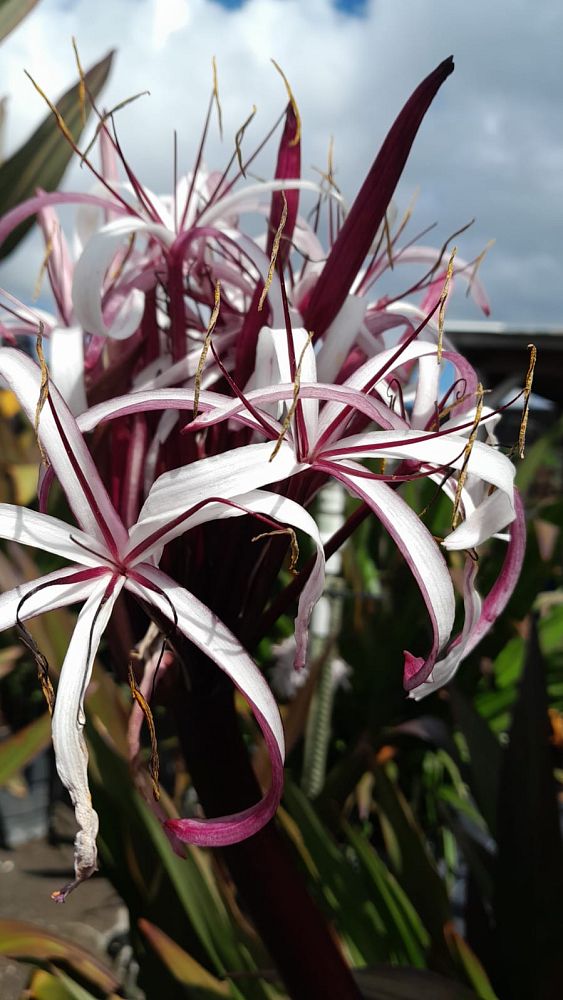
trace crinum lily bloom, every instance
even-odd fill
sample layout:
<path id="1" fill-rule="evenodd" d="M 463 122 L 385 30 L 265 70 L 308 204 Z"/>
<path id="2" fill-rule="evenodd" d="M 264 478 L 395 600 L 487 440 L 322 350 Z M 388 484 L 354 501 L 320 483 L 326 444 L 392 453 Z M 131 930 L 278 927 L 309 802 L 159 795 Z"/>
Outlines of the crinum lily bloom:
<path id="1" fill-rule="evenodd" d="M 313 519 L 296 503 L 271 492 L 234 490 L 226 479 L 221 484 L 221 497 L 214 491 L 192 489 L 189 503 L 156 526 L 143 519 L 128 532 L 114 508 L 72 414 L 54 385 L 44 395 L 41 370 L 28 357 L 10 347 L 0 349 L 0 376 L 16 394 L 29 419 L 38 423 L 38 440 L 64 490 L 78 527 L 73 527 L 55 517 L 9 504 L 0 504 L 0 537 L 31 545 L 71 560 L 71 565 L 0 595 L 0 630 L 62 606 L 83 602 L 61 671 L 52 720 L 53 738 L 58 772 L 71 797 L 79 827 L 75 842 L 75 879 L 52 896 L 60 901 L 96 868 L 98 818 L 92 806 L 87 779 L 87 751 L 83 733 L 85 721 L 83 703 L 98 645 L 120 592 L 126 590 L 201 649 L 230 677 L 250 704 L 264 736 L 273 765 L 270 790 L 256 806 L 238 814 L 206 821 L 194 819 L 171 821 L 172 830 L 180 822 L 182 839 L 197 844 L 219 846 L 246 838 L 272 817 L 280 798 L 283 778 L 284 737 L 277 705 L 261 673 L 235 637 L 206 606 L 157 567 L 162 547 L 169 539 L 206 520 L 251 513 L 271 524 L 271 518 L 309 533 L 317 546 L 317 561 L 308 594 L 303 593 L 298 616 L 302 636 L 314 603 L 323 588 L 324 564 L 321 541 Z M 197 465 L 206 465 L 205 459 L 191 467 L 194 482 L 209 484 L 205 476 L 198 477 Z M 36 404 L 41 395 L 42 405 L 36 416 Z"/>
<path id="2" fill-rule="evenodd" d="M 193 490 L 209 491 L 214 481 L 226 482 L 232 495 L 290 479 L 286 492 L 309 500 L 313 494 L 296 485 L 301 474 L 317 473 L 317 484 L 328 476 L 340 482 L 348 492 L 368 505 L 388 531 L 410 567 L 428 609 L 434 640 L 426 657 L 405 651 L 404 686 L 414 698 L 427 694 L 449 681 L 463 658 L 487 632 L 507 602 L 521 568 L 524 545 L 524 521 L 520 504 L 513 488 L 514 465 L 486 441 L 475 440 L 468 446 L 475 416 L 470 410 L 435 427 L 435 401 L 438 382 L 437 345 L 414 339 L 384 351 L 361 366 L 341 385 L 316 382 L 316 357 L 305 329 L 287 330 L 263 328 L 258 338 L 257 366 L 249 389 L 234 399 L 203 390 L 199 396 L 200 416 L 184 429 L 197 432 L 228 419 L 254 431 L 254 442 L 198 463 L 203 480 L 196 484 L 192 464 L 163 474 L 150 487 L 134 535 L 162 529 L 166 519 L 179 515 Z M 396 490 L 401 481 L 424 476 L 432 479 L 455 501 L 459 478 L 463 474 L 458 502 L 462 522 L 443 540 L 445 550 L 471 550 L 513 523 L 503 573 L 483 603 L 475 587 L 476 566 L 469 556 L 464 581 L 465 620 L 461 634 L 452 639 L 455 611 L 455 596 L 451 577 L 440 545 Z M 147 410 L 193 408 L 193 390 L 146 390 L 112 399 L 91 409 L 79 419 L 83 430 L 90 430 L 102 421 Z M 389 389 L 397 368 L 417 361 L 420 371 L 411 417 L 389 405 Z M 392 468 L 375 474 L 357 461 L 363 458 L 378 458 L 394 464 Z M 469 382 L 468 362 L 452 351 L 442 355 Z M 305 662 L 301 628 L 297 628 L 296 666 Z M 359 419 L 369 426 L 361 433 L 347 433 L 350 423 Z M 267 438 L 266 443 L 256 442 L 256 434 Z M 294 366 L 299 358 L 299 377 Z"/>

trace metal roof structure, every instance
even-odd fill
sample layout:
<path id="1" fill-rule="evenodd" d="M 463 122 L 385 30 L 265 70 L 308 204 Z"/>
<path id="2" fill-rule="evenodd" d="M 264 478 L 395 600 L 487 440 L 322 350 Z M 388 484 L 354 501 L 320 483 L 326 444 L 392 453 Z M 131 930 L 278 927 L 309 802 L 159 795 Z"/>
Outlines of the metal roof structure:
<path id="1" fill-rule="evenodd" d="M 523 384 L 528 365 L 529 354 L 528 345 L 533 344 L 537 347 L 537 360 L 534 379 L 534 393 L 553 402 L 559 411 L 563 410 L 563 326 L 520 325 L 491 321 L 476 322 L 451 320 L 446 322 L 445 332 L 457 348 L 475 367 L 487 388 L 496 389 L 501 387 L 507 391 Z"/>

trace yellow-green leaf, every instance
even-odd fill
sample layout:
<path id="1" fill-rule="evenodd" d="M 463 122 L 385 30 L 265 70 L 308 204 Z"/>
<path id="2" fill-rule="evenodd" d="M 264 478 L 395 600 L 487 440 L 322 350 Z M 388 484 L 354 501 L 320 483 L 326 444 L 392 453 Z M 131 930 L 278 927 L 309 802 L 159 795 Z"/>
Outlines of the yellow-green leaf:
<path id="1" fill-rule="evenodd" d="M 0 787 L 6 784 L 42 750 L 49 744 L 51 736 L 50 716 L 46 713 L 16 733 L 0 743 Z"/>
<path id="2" fill-rule="evenodd" d="M 142 932 L 163 963 L 177 980 L 181 983 L 197 990 L 197 997 L 225 997 L 230 995 L 228 984 L 221 981 L 211 974 L 165 933 L 146 919 L 140 917 L 138 924 Z"/>
<path id="3" fill-rule="evenodd" d="M 78 973 L 82 978 L 106 993 L 115 993 L 120 985 L 113 973 L 94 955 L 85 949 L 57 935 L 43 930 L 30 923 L 22 921 L 0 919 L 0 955 L 15 959 L 28 959 L 32 961 L 64 963 Z"/>

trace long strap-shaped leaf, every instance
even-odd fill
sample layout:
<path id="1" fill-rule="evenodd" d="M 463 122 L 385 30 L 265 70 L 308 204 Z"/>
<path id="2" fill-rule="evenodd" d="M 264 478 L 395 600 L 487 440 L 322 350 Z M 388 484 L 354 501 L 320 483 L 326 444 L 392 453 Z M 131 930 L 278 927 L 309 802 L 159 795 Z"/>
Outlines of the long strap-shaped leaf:
<path id="1" fill-rule="evenodd" d="M 25 144 L 0 167 L 0 215 L 4 215 L 11 208 L 34 195 L 38 187 L 50 191 L 57 187 L 73 154 L 71 146 L 60 130 L 53 114 L 49 111 L 42 123 Z M 60 98 L 56 105 L 73 137 L 78 141 L 90 109 L 89 102 L 85 102 L 84 117 L 80 97 L 80 85 L 78 82 Z M 107 80 L 112 62 L 112 51 L 86 73 L 84 79 L 89 92 L 96 97 Z M 0 248 L 0 259 L 8 255 L 17 245 L 33 224 L 33 219 L 28 219 L 11 233 Z"/>
<path id="2" fill-rule="evenodd" d="M 402 172 L 416 134 L 424 116 L 441 85 L 454 69 L 453 57 L 449 57 L 421 82 L 403 108 L 390 130 L 342 227 L 312 294 L 304 316 L 304 326 L 318 337 L 326 330 L 341 308 L 373 241 Z"/>
<path id="3" fill-rule="evenodd" d="M 0 40 L 6 37 L 32 9 L 36 4 L 38 0 L 0 0 Z"/>

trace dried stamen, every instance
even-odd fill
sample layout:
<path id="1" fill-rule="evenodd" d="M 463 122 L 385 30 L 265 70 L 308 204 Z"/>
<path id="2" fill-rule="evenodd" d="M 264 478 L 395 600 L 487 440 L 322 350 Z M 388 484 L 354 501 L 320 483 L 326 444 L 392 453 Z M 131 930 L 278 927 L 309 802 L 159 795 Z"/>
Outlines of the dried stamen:
<path id="1" fill-rule="evenodd" d="M 455 254 L 458 250 L 455 246 L 451 252 L 444 284 L 440 298 L 440 302 L 438 318 L 438 332 L 437 357 L 438 366 L 442 360 L 442 350 L 446 303 L 449 294 L 453 271 Z"/>
<path id="2" fill-rule="evenodd" d="M 261 311 L 270 288 L 273 278 L 282 234 L 286 223 L 288 211 L 287 202 L 284 190 L 281 193 L 283 204 L 280 222 L 274 238 L 269 266 L 268 272 L 260 298 L 258 305 L 258 311 Z"/>
<path id="3" fill-rule="evenodd" d="M 223 138 L 222 111 L 220 101 L 218 87 L 218 80 L 216 60 L 215 56 L 212 57 L 213 79 L 213 99 L 215 102 L 217 110 L 219 130 L 221 141 Z"/>
<path id="4" fill-rule="evenodd" d="M 149 732 L 151 747 L 151 751 L 149 765 L 149 772 L 151 779 L 153 791 L 153 796 L 155 801 L 159 801 L 160 797 L 159 776 L 159 759 L 157 745 L 156 732 L 152 713 L 149 704 L 137 684 L 133 670 L 132 663 L 130 660 L 128 667 L 128 677 L 132 696 L 143 714 L 146 721 Z"/>
<path id="5" fill-rule="evenodd" d="M 270 462 L 274 459 L 278 452 L 289 428 L 297 407 L 299 397 L 300 379 L 302 364 L 306 350 L 310 347 L 314 333 L 309 332 L 307 341 L 302 350 L 296 367 L 293 388 L 293 395 L 292 402 L 289 408 L 282 424 L 281 430 L 269 460 Z"/>
<path id="6" fill-rule="evenodd" d="M 469 277 L 466 290 L 466 297 L 469 297 L 478 271 L 486 255 L 496 241 L 492 238 L 486 245 L 479 255 L 475 259 L 472 270 Z"/>
<path id="7" fill-rule="evenodd" d="M 197 370 L 195 376 L 194 402 L 193 419 L 196 419 L 198 412 L 199 396 L 200 397 L 202 375 L 211 341 L 211 337 L 215 327 L 219 313 L 220 305 L 220 282 L 217 280 L 214 291 L 214 306 L 209 321 L 201 354 L 198 363 Z"/>
<path id="8" fill-rule="evenodd" d="M 63 117 L 58 109 L 47 96 L 28 71 L 24 70 L 34 87 L 47 104 L 49 108 L 55 117 L 58 126 L 61 131 L 67 140 L 78 153 L 78 149 L 72 135 Z"/>
<path id="9" fill-rule="evenodd" d="M 277 62 L 272 57 L 271 61 L 283 80 L 286 88 L 289 100 L 292 106 L 296 121 L 296 129 L 294 137 L 290 140 L 289 145 L 294 147 L 299 142 L 301 135 L 301 118 L 299 110 L 289 82 L 285 74 Z"/>
<path id="10" fill-rule="evenodd" d="M 41 456 L 42 463 L 47 467 L 50 463 L 47 455 L 43 448 L 39 435 L 39 425 L 41 413 L 49 395 L 49 376 L 47 364 L 44 355 L 42 345 L 44 326 L 40 322 L 36 342 L 36 350 L 40 366 L 41 375 L 39 395 L 36 407 L 34 423 L 34 428 Z"/>
<path id="11" fill-rule="evenodd" d="M 477 389 L 477 403 L 475 416 L 472 429 L 466 446 L 464 450 L 462 466 L 457 483 L 452 518 L 452 530 L 455 530 L 459 522 L 459 511 L 461 500 L 462 491 L 467 477 L 467 469 L 473 446 L 477 436 L 482 413 L 484 392 L 482 384 L 479 383 Z"/>
<path id="12" fill-rule="evenodd" d="M 49 675 L 49 665 L 45 656 L 40 650 L 32 635 L 19 618 L 19 606 L 16 615 L 16 620 L 15 629 L 20 639 L 30 652 L 35 661 L 37 669 L 37 674 L 45 700 L 47 704 L 49 713 L 52 717 L 55 701 L 55 693 Z"/>
<path id="13" fill-rule="evenodd" d="M 282 528 L 262 533 L 252 538 L 252 543 L 265 538 L 278 535 L 288 535 L 290 539 L 290 560 L 288 568 L 290 573 L 294 576 L 298 575 L 297 564 L 299 557 L 299 549 L 295 530 L 289 527 Z"/>
<path id="14" fill-rule="evenodd" d="M 534 373 L 537 356 L 537 350 L 534 344 L 529 344 L 530 355 L 528 368 L 525 381 L 524 394 L 524 404 L 519 432 L 518 445 L 519 457 L 523 460 L 525 452 L 525 440 L 529 411 L 529 400 L 532 389 Z"/>
<path id="15" fill-rule="evenodd" d="M 243 177 L 246 178 L 246 174 L 244 164 L 243 164 L 241 143 L 248 126 L 256 114 L 257 109 L 255 104 L 253 106 L 252 112 L 239 128 L 235 136 L 235 145 L 236 155 L 240 171 Z"/>
<path id="16" fill-rule="evenodd" d="M 47 242 L 44 256 L 42 260 L 32 295 L 32 301 L 34 302 L 39 298 L 44 275 L 48 265 L 48 262 L 53 250 L 53 241 L 51 237 Z"/>
<path id="17" fill-rule="evenodd" d="M 79 56 L 77 44 L 75 37 L 72 37 L 72 44 L 78 71 L 79 73 L 79 104 L 82 127 L 84 127 L 86 123 L 86 88 L 84 71 Z"/>

